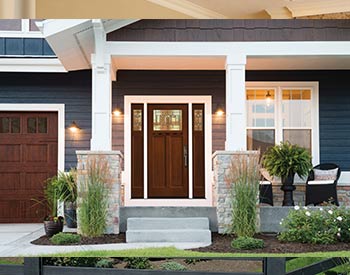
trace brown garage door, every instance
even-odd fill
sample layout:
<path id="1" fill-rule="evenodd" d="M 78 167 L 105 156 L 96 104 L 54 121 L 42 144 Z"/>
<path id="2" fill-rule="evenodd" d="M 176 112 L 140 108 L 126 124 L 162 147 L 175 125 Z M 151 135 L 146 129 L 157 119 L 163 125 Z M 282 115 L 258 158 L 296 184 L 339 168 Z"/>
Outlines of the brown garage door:
<path id="1" fill-rule="evenodd" d="M 57 173 L 58 137 L 58 117 L 56 112 L 0 112 L 0 223 L 19 223 L 41 222 L 46 213 L 43 206 L 34 202 L 33 199 L 42 199 L 44 181 Z"/>

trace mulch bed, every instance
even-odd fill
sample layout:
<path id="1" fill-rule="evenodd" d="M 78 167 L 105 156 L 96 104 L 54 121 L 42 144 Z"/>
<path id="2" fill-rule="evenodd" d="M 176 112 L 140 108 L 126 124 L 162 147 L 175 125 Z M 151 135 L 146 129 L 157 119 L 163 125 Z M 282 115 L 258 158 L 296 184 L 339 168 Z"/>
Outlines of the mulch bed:
<path id="1" fill-rule="evenodd" d="M 238 250 L 231 247 L 231 243 L 234 237 L 229 235 L 221 235 L 213 232 L 212 237 L 212 245 L 205 247 L 196 249 L 192 249 L 193 251 L 206 252 L 233 253 L 298 253 L 334 251 L 350 251 L 350 243 L 340 243 L 328 245 L 316 245 L 296 243 L 283 243 L 278 240 L 276 236 L 266 235 L 259 234 L 254 237 L 264 240 L 265 248 L 261 249 L 249 250 Z"/>
<path id="2" fill-rule="evenodd" d="M 108 235 L 107 234 L 100 237 L 91 238 L 85 237 L 81 237 L 81 242 L 72 244 L 64 244 L 67 245 L 89 245 L 104 244 L 125 243 L 125 234 L 121 233 L 118 235 L 114 234 Z M 39 245 L 55 245 L 50 240 L 50 238 L 44 235 L 37 239 L 31 242 L 32 244 Z"/>

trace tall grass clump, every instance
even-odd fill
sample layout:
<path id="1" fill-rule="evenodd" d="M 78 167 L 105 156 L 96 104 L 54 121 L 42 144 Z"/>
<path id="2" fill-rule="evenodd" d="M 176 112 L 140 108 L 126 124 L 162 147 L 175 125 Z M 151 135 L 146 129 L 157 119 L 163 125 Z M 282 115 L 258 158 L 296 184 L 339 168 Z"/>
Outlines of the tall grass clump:
<path id="1" fill-rule="evenodd" d="M 84 181 L 80 186 L 79 192 L 81 195 L 79 206 L 78 217 L 80 229 L 82 235 L 88 237 L 95 237 L 103 235 L 105 231 L 107 223 L 108 201 L 108 197 L 110 186 L 109 179 L 110 181 L 110 174 L 108 164 L 105 158 L 95 157 L 89 160 L 87 164 L 87 174 Z"/>
<path id="2" fill-rule="evenodd" d="M 260 172 L 259 174 L 260 162 L 260 153 L 256 152 L 255 154 L 241 154 L 233 155 L 227 173 L 227 182 L 230 186 L 232 211 L 232 218 L 231 233 L 234 233 L 238 237 L 253 237 L 256 232 L 257 226 L 257 203 L 259 188 Z"/>

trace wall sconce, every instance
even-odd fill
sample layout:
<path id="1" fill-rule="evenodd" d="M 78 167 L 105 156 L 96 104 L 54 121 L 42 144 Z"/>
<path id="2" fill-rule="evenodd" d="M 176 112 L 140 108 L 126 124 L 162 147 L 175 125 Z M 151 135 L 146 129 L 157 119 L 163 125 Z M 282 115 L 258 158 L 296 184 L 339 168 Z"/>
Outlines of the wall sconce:
<path id="1" fill-rule="evenodd" d="M 113 115 L 118 117 L 119 116 L 123 115 L 122 114 L 122 111 L 120 109 L 116 109 L 113 111 Z"/>
<path id="2" fill-rule="evenodd" d="M 69 129 L 72 133 L 76 133 L 77 131 L 81 129 L 74 120 L 70 125 L 69 128 Z"/>
<path id="3" fill-rule="evenodd" d="M 224 110 L 224 106 L 221 104 L 219 104 L 215 113 L 217 116 L 223 116 L 225 114 Z"/>
<path id="4" fill-rule="evenodd" d="M 269 107 L 271 103 L 272 99 L 272 95 L 271 95 L 269 90 L 268 89 L 266 96 L 265 95 L 266 100 L 266 104 L 268 108 Z"/>

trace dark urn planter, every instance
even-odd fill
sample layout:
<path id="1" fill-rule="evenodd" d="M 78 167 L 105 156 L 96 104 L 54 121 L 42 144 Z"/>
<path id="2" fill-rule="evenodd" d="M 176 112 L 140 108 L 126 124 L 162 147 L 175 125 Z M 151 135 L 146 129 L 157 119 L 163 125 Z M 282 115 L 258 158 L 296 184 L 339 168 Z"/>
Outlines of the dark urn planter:
<path id="1" fill-rule="evenodd" d="M 75 203 L 69 202 L 65 203 L 65 205 L 64 212 L 66 224 L 68 228 L 77 228 L 76 206 Z"/>
<path id="2" fill-rule="evenodd" d="M 293 172 L 286 177 L 282 177 L 282 185 L 281 190 L 285 192 L 284 193 L 283 206 L 294 206 L 293 193 L 293 191 L 297 188 L 293 185 L 294 183 L 294 178 L 295 174 Z"/>
<path id="3" fill-rule="evenodd" d="M 58 217 L 58 220 L 56 221 L 51 220 L 45 221 L 44 222 L 44 226 L 45 232 L 47 237 L 51 237 L 54 235 L 63 231 L 64 220 L 63 217 Z"/>

